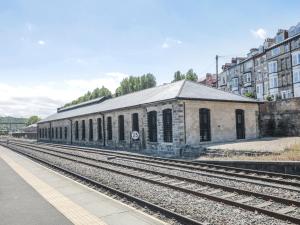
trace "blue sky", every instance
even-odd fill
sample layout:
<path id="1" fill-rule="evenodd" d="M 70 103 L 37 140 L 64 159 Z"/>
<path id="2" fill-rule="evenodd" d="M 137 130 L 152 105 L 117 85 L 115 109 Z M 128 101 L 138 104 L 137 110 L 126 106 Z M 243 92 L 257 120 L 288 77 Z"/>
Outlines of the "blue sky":
<path id="1" fill-rule="evenodd" d="M 255 1 L 188 0 L 184 1 L 170 0 L 113 0 L 109 1 L 93 0 L 53 0 L 45 1 L 21 0 L 0 0 L 0 89 L 2 93 L 0 99 L 0 115 L 28 116 L 32 114 L 38 114 L 43 117 L 55 111 L 55 108 L 81 95 L 88 90 L 104 85 L 114 91 L 120 81 L 127 75 L 139 75 L 150 72 L 156 76 L 159 84 L 171 81 L 174 71 L 179 70 L 185 72 L 190 68 L 194 69 L 201 78 L 207 72 L 215 72 L 214 58 L 216 54 L 227 56 L 220 59 L 220 65 L 232 57 L 245 55 L 250 48 L 259 46 L 267 36 L 273 37 L 279 28 L 287 28 L 300 22 L 300 1 L 279 1 L 273 0 Z"/>

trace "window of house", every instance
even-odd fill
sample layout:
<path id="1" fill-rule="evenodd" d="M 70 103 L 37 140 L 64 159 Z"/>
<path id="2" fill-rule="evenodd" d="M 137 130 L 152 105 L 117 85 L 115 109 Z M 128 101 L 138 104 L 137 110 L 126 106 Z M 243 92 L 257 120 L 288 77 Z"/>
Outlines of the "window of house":
<path id="1" fill-rule="evenodd" d="M 48 128 L 48 137 L 51 138 L 51 130 L 52 129 Z"/>
<path id="2" fill-rule="evenodd" d="M 211 127 L 210 122 L 210 110 L 206 108 L 201 108 L 200 110 L 199 108 L 199 113 L 200 131 L 200 140 L 201 142 L 206 141 L 211 141 Z"/>
<path id="3" fill-rule="evenodd" d="M 82 125 L 81 123 L 82 127 L 82 140 L 85 140 L 86 137 L 85 132 L 85 120 L 82 120 Z"/>
<path id="4" fill-rule="evenodd" d="M 244 76 L 245 83 L 251 83 L 251 73 L 246 73 Z"/>
<path id="5" fill-rule="evenodd" d="M 148 133 L 149 141 L 152 142 L 157 142 L 157 113 L 156 111 L 152 111 L 147 113 L 148 121 Z"/>
<path id="6" fill-rule="evenodd" d="M 285 70 L 286 69 L 286 65 L 285 60 L 283 57 L 281 60 L 281 70 Z"/>
<path id="7" fill-rule="evenodd" d="M 75 139 L 78 140 L 79 138 L 79 130 L 78 121 L 76 121 L 75 124 Z"/>
<path id="8" fill-rule="evenodd" d="M 293 72 L 293 82 L 296 83 L 300 82 L 300 70 L 297 70 Z"/>
<path id="9" fill-rule="evenodd" d="M 264 83 L 264 94 L 268 94 L 269 87 L 269 83 L 270 82 L 266 81 Z"/>
<path id="10" fill-rule="evenodd" d="M 107 117 L 107 138 L 108 140 L 112 140 L 112 118 L 111 117 Z"/>
<path id="11" fill-rule="evenodd" d="M 300 64 L 300 51 L 296 52 L 295 51 L 292 55 L 292 62 L 293 66 L 296 65 Z"/>
<path id="12" fill-rule="evenodd" d="M 284 99 L 291 98 L 292 96 L 292 94 L 291 90 L 284 90 L 286 91 L 281 91 L 281 98 Z"/>
<path id="13" fill-rule="evenodd" d="M 276 73 L 277 71 L 277 61 L 271 61 L 273 62 L 269 62 L 268 65 L 268 69 L 269 73 Z"/>
<path id="14" fill-rule="evenodd" d="M 276 56 L 280 54 L 280 47 L 278 47 L 271 50 L 271 56 Z"/>
<path id="15" fill-rule="evenodd" d="M 125 140 L 125 134 L 124 119 L 124 115 L 119 115 L 118 118 L 118 122 L 119 136 L 119 140 Z"/>
<path id="16" fill-rule="evenodd" d="M 270 84 L 270 88 L 277 88 L 278 86 L 278 76 L 276 75 L 272 76 L 270 76 L 270 81 L 269 86 Z"/>
<path id="17" fill-rule="evenodd" d="M 261 89 L 260 91 L 261 86 L 260 85 L 256 85 L 256 91 L 257 95 L 260 95 L 261 93 Z"/>
<path id="18" fill-rule="evenodd" d="M 54 128 L 52 128 L 52 133 L 51 137 L 54 138 Z"/>
<path id="19" fill-rule="evenodd" d="M 98 136 L 98 140 L 102 140 L 102 122 L 101 118 L 97 118 L 97 128 Z"/>
<path id="20" fill-rule="evenodd" d="M 256 80 L 257 78 L 257 81 L 262 81 L 262 74 L 263 73 L 259 72 L 257 74 Z"/>
<path id="21" fill-rule="evenodd" d="M 238 78 L 233 78 L 232 81 L 232 87 L 233 87 L 237 88 L 238 86 Z"/>
<path id="22" fill-rule="evenodd" d="M 58 139 L 58 128 L 56 126 L 55 131 L 55 138 Z"/>
<path id="23" fill-rule="evenodd" d="M 64 127 L 64 138 L 67 139 L 67 127 Z"/>
<path id="24" fill-rule="evenodd" d="M 132 131 L 136 131 L 139 132 L 139 120 L 138 113 L 133 113 L 132 116 Z"/>
<path id="25" fill-rule="evenodd" d="M 60 127 L 60 139 L 62 139 L 62 127 Z"/>
<path id="26" fill-rule="evenodd" d="M 164 109 L 163 112 L 163 128 L 164 142 L 173 142 L 172 131 L 172 109 Z"/>
<path id="27" fill-rule="evenodd" d="M 92 141 L 93 139 L 93 120 L 91 119 L 89 119 L 89 140 Z"/>

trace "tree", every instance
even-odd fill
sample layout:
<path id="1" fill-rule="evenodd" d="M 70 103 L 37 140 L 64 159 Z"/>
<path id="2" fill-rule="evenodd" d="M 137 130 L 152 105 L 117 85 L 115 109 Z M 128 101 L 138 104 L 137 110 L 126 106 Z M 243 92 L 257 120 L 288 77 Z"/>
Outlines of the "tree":
<path id="1" fill-rule="evenodd" d="M 179 70 L 174 73 L 174 78 L 172 82 L 174 82 L 185 79 L 185 75 L 183 74 L 182 74 Z"/>
<path id="2" fill-rule="evenodd" d="M 121 81 L 120 86 L 116 89 L 115 96 L 118 96 L 134 92 L 145 89 L 150 88 L 156 86 L 156 79 L 153 74 L 149 73 L 141 76 L 132 76 L 125 78 Z"/>
<path id="3" fill-rule="evenodd" d="M 91 100 L 97 98 L 101 97 L 110 96 L 112 95 L 110 91 L 106 87 L 102 86 L 99 90 L 99 88 L 94 89 L 92 92 L 89 91 L 82 96 L 81 96 L 75 100 L 74 100 L 71 102 L 64 105 L 64 107 L 75 105 L 83 102 Z"/>
<path id="4" fill-rule="evenodd" d="M 29 117 L 26 123 L 27 127 L 28 126 L 32 124 L 36 123 L 41 120 L 41 118 L 35 115 L 30 117 Z"/>
<path id="5" fill-rule="evenodd" d="M 196 81 L 194 82 L 198 81 L 198 77 L 197 74 L 192 70 L 194 69 L 189 69 L 185 76 L 185 79 L 187 80 Z"/>

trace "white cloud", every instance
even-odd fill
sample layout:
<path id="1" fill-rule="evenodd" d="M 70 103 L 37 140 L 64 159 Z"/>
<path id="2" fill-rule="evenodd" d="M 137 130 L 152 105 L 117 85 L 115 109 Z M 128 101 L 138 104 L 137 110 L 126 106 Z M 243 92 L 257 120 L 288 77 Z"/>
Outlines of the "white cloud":
<path id="1" fill-rule="evenodd" d="M 40 45 L 45 45 L 47 43 L 43 40 L 39 40 L 37 43 Z"/>
<path id="2" fill-rule="evenodd" d="M 160 46 L 165 49 L 168 48 L 174 47 L 174 46 L 182 44 L 182 41 L 170 38 L 166 38 L 162 45 Z"/>
<path id="3" fill-rule="evenodd" d="M 22 85 L 13 85 L 2 83 L 0 81 L 0 91 L 6 95 L 0 95 L 0 116 L 7 115 L 14 116 L 27 117 L 33 115 L 38 115 L 42 117 L 45 117 L 55 112 L 57 108 L 77 98 L 85 93 L 103 85 L 109 89 L 113 93 L 123 78 L 127 76 L 126 74 L 117 72 L 112 72 L 90 79 L 77 79 L 45 83 L 26 86 Z"/>
<path id="4" fill-rule="evenodd" d="M 267 33 L 265 29 L 261 28 L 260 28 L 256 30 L 251 30 L 251 33 L 255 38 L 264 39 L 262 40 L 266 39 L 267 35 Z"/>

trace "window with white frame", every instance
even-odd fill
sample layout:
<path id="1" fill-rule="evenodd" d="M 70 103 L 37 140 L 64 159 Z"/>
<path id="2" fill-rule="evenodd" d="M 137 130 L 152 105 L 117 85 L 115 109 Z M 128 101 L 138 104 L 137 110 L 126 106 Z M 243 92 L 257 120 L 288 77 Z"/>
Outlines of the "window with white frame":
<path id="1" fill-rule="evenodd" d="M 248 73 L 244 74 L 244 79 L 245 83 L 251 83 L 251 73 Z"/>
<path id="2" fill-rule="evenodd" d="M 262 85 L 261 84 L 257 84 L 256 87 L 256 91 L 257 95 L 261 95 L 262 93 Z"/>
<path id="3" fill-rule="evenodd" d="M 264 83 L 264 94 L 267 94 L 268 92 L 269 87 L 269 83 L 267 81 L 265 82 Z"/>
<path id="4" fill-rule="evenodd" d="M 296 65 L 300 64 L 300 51 L 296 52 L 295 51 L 292 55 L 292 62 L 293 66 Z"/>
<path id="5" fill-rule="evenodd" d="M 258 72 L 256 76 L 257 81 L 262 81 L 262 73 L 260 72 Z"/>
<path id="6" fill-rule="evenodd" d="M 286 91 L 281 91 L 281 98 L 283 99 L 292 98 L 292 94 L 291 90 L 284 90 Z"/>
<path id="7" fill-rule="evenodd" d="M 297 70 L 293 71 L 293 83 L 297 83 L 300 82 L 300 70 Z"/>
<path id="8" fill-rule="evenodd" d="M 270 88 L 277 88 L 278 86 L 278 76 L 276 75 L 272 75 L 274 76 L 270 76 L 270 81 L 269 86 L 270 84 Z"/>
<path id="9" fill-rule="evenodd" d="M 280 54 L 280 47 L 278 47 L 271 50 L 271 56 L 276 56 Z"/>
<path id="10" fill-rule="evenodd" d="M 268 67 L 269 73 L 273 73 L 277 72 L 277 61 L 273 61 L 268 63 Z"/>
<path id="11" fill-rule="evenodd" d="M 233 78 L 232 81 L 232 86 L 234 87 L 238 87 L 238 78 Z"/>

